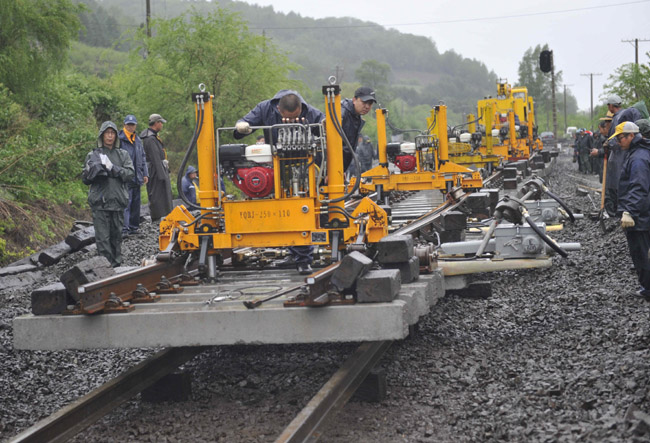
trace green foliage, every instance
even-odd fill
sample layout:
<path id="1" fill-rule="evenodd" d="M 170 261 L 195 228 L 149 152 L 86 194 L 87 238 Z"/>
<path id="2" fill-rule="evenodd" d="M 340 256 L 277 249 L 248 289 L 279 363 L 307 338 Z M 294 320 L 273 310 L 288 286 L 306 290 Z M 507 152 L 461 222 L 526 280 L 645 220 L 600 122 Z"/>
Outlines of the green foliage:
<path id="1" fill-rule="evenodd" d="M 231 126 L 258 102 L 271 96 L 284 87 L 291 86 L 285 78 L 291 66 L 285 56 L 265 39 L 248 32 L 246 26 L 238 16 L 223 10 L 218 10 L 207 15 L 192 12 L 170 20 L 156 20 L 153 24 L 153 37 L 147 38 L 143 30 L 134 34 L 134 41 L 139 41 L 141 46 L 131 52 L 129 63 L 114 77 L 114 81 L 120 90 L 126 93 L 136 112 L 142 119 L 152 113 L 160 113 L 169 121 L 164 130 L 165 145 L 172 150 L 184 149 L 191 137 L 194 126 L 194 106 L 190 99 L 190 93 L 198 91 L 198 85 L 202 82 L 214 97 L 215 123 L 217 127 Z M 145 59 L 141 55 L 144 50 L 147 55 Z"/>
<path id="2" fill-rule="evenodd" d="M 5 234 L 3 229 L 0 228 L 0 263 L 9 263 L 14 261 L 20 258 L 20 253 L 12 251 L 7 248 L 7 242 L 1 237 Z"/>
<path id="3" fill-rule="evenodd" d="M 386 88 L 389 82 L 389 77 L 391 73 L 391 69 L 390 65 L 373 60 L 365 60 L 355 72 L 355 75 L 358 81 L 363 85 L 371 88 L 377 91 Z"/>
<path id="4" fill-rule="evenodd" d="M 76 72 L 91 76 L 96 76 L 100 78 L 109 78 L 114 72 L 128 61 L 128 53 L 108 48 L 97 48 L 78 42 L 73 42 L 69 55 L 69 60 Z"/>
<path id="5" fill-rule="evenodd" d="M 82 26 L 78 35 L 79 41 L 91 46 L 107 48 L 113 46 L 114 42 L 119 39 L 121 32 L 118 21 L 118 18 L 110 14 L 95 0 L 83 0 L 79 1 L 86 6 L 85 10 L 78 15 Z"/>
<path id="6" fill-rule="evenodd" d="M 0 86 L 0 189 L 9 200 L 28 201 L 45 198 L 53 202 L 72 202 L 79 205 L 85 202 L 87 188 L 80 183 L 80 174 L 86 153 L 93 147 L 97 136 L 97 122 L 95 114 L 106 111 L 107 103 L 117 109 L 117 100 L 104 88 L 99 79 L 83 77 L 77 74 L 66 74 L 50 78 L 48 93 L 41 95 L 39 103 L 32 107 L 33 118 L 26 107 L 15 102 L 14 97 L 6 88 Z M 116 109 L 111 109 L 111 117 L 119 113 Z"/>
<path id="7" fill-rule="evenodd" d="M 0 81 L 23 102 L 34 94 L 40 85 L 52 74 L 59 71 L 65 64 L 67 50 L 71 39 L 75 38 L 80 25 L 77 14 L 83 10 L 82 6 L 73 4 L 70 0 L 0 0 L 0 72 Z"/>
<path id="8" fill-rule="evenodd" d="M 650 63 L 637 65 L 631 63 L 620 66 L 614 73 L 609 76 L 609 82 L 603 86 L 608 94 L 615 93 L 619 95 L 623 100 L 623 102 L 631 106 L 634 103 L 639 100 L 644 100 L 647 105 L 650 105 Z"/>
<path id="9" fill-rule="evenodd" d="M 5 209 L 0 201 L 0 214 L 5 217 L 0 217 L 0 263 L 9 263 L 18 259 L 19 259 L 19 255 L 16 251 L 12 251 L 7 247 L 7 243 L 4 238 L 7 232 L 15 229 L 16 225 L 10 217 L 6 217 L 9 213 Z"/>
<path id="10" fill-rule="evenodd" d="M 494 93 L 496 75 L 488 70 L 484 63 L 463 57 L 453 51 L 439 52 L 434 41 L 429 38 L 386 29 L 376 24 L 348 17 L 315 19 L 292 13 L 287 14 L 275 12 L 272 6 L 263 7 L 242 2 L 228 0 L 198 1 L 166 0 L 164 11 L 165 17 L 176 17 L 191 7 L 203 14 L 208 14 L 218 7 L 225 8 L 238 13 L 249 23 L 250 31 L 268 38 L 278 47 L 286 51 L 291 62 L 298 64 L 303 68 L 290 74 L 313 90 L 320 90 L 330 75 L 337 75 L 339 83 L 355 81 L 355 72 L 366 59 L 390 66 L 391 72 L 391 86 L 412 86 L 406 91 L 409 96 L 399 95 L 380 97 L 380 102 L 386 103 L 394 97 L 405 99 L 409 105 L 416 106 L 422 104 L 433 105 L 442 100 L 449 104 L 464 106 L 461 112 L 469 112 L 475 108 L 477 99 Z M 131 0 L 112 0 L 111 4 L 123 11 L 131 7 Z M 320 97 L 315 101 L 304 96 L 311 104 L 320 103 Z M 153 14 L 163 14 L 163 10 L 153 10 Z M 402 91 L 390 90 L 392 94 Z"/>

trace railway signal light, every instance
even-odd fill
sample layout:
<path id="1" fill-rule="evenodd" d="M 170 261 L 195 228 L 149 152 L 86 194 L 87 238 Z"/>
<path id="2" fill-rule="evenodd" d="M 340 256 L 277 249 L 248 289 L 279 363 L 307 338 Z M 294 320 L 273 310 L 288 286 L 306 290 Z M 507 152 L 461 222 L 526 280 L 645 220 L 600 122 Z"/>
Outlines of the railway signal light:
<path id="1" fill-rule="evenodd" d="M 551 72 L 553 64 L 553 62 L 552 51 L 548 50 L 543 50 L 540 54 L 540 68 L 542 72 L 546 73 Z"/>

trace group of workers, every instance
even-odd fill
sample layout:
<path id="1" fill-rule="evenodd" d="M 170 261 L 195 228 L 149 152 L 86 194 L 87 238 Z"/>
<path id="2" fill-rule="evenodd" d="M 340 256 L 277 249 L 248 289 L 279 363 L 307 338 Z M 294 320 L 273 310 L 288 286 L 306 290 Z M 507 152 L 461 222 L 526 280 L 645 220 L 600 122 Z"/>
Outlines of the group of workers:
<path id="1" fill-rule="evenodd" d="M 88 201 L 92 214 L 98 253 L 107 258 L 113 267 L 120 266 L 122 261 L 121 251 L 122 237 L 137 234 L 139 229 L 141 200 L 141 186 L 146 184 L 151 217 L 155 222 L 172 211 L 172 195 L 168 161 L 165 148 L 159 134 L 166 120 L 157 113 L 149 116 L 149 126 L 138 136 L 136 132 L 137 120 L 134 115 L 127 115 L 122 129 L 118 132 L 117 126 L 111 121 L 104 122 L 100 127 L 96 147 L 87 154 L 82 173 L 82 181 L 89 186 Z"/>
<path id="2" fill-rule="evenodd" d="M 641 114 L 640 108 L 647 112 L 645 105 L 623 108 L 621 98 L 617 95 L 612 95 L 607 98 L 608 114 L 599 121 L 599 132 L 606 138 L 601 147 L 596 146 L 594 156 L 602 156 L 606 159 L 605 190 L 604 214 L 609 217 L 620 217 L 620 224 L 625 233 L 631 258 L 641 287 L 633 293 L 650 302 L 650 262 L 648 256 L 650 245 L 650 121 Z"/>
<path id="3" fill-rule="evenodd" d="M 86 157 L 82 178 L 85 184 L 90 185 L 88 200 L 92 214 L 98 253 L 107 258 L 113 267 L 121 266 L 121 245 L 123 237 L 137 233 L 139 228 L 141 199 L 140 194 L 141 186 L 146 184 L 152 221 L 156 222 L 173 210 L 169 163 L 164 146 L 159 134 L 166 120 L 158 114 L 152 114 L 149 118 L 149 126 L 138 136 L 135 132 L 137 120 L 134 115 L 125 116 L 123 129 L 119 131 L 112 121 L 104 122 L 100 128 L 96 146 Z M 272 98 L 259 103 L 235 125 L 234 138 L 240 139 L 252 133 L 255 126 L 271 126 L 283 123 L 319 123 L 325 119 L 325 114 L 307 103 L 297 91 L 281 90 Z M 372 145 L 364 141 L 361 131 L 365 123 L 362 117 L 369 112 L 376 101 L 374 91 L 368 87 L 361 87 L 356 90 L 353 98 L 343 100 L 341 104 L 341 117 L 343 132 L 350 145 L 344 142 L 343 153 L 344 169 L 348 170 L 353 158 L 352 150 L 357 150 L 357 145 L 363 146 L 360 164 L 361 173 L 367 169 L 367 157 L 373 158 Z M 300 274 L 312 274 L 313 246 L 296 246 L 290 248 L 290 256 L 279 266 L 295 266 Z M 190 165 L 183 178 L 180 192 L 192 203 L 196 204 L 195 180 L 198 171 Z M 257 137 L 257 144 L 277 139 L 277 129 L 272 131 L 266 129 L 264 136 Z"/>

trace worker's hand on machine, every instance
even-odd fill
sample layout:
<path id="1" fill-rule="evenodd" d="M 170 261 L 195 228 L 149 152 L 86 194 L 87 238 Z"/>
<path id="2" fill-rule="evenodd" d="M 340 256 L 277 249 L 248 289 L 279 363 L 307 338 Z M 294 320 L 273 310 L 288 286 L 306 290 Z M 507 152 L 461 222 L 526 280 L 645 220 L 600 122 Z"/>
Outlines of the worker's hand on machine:
<path id="1" fill-rule="evenodd" d="M 99 154 L 102 165 L 104 165 L 108 171 L 111 171 L 113 167 L 113 165 L 109 158 L 104 154 Z"/>
<path id="2" fill-rule="evenodd" d="M 235 128 L 238 133 L 246 135 L 251 133 L 253 131 L 252 130 L 249 123 L 244 121 L 240 121 L 236 123 Z"/>
<path id="3" fill-rule="evenodd" d="M 625 229 L 631 228 L 635 226 L 635 222 L 629 212 L 625 211 L 622 215 L 621 222 L 621 226 L 624 230 Z"/>

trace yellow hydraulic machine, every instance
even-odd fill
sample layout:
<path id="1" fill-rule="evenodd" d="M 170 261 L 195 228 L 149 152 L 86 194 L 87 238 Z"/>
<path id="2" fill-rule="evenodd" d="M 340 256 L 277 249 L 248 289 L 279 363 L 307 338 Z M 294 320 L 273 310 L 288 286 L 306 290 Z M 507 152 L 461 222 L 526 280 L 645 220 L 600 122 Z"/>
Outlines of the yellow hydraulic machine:
<path id="1" fill-rule="evenodd" d="M 456 186 L 465 189 L 480 189 L 483 184 L 480 172 L 458 165 L 450 160 L 448 145 L 447 124 L 447 108 L 444 104 L 434 107 L 428 120 L 428 134 L 416 136 L 414 142 L 396 143 L 386 143 L 386 109 L 376 109 L 378 143 L 379 165 L 363 173 L 359 188 L 362 193 L 377 192 L 379 199 L 385 193 L 392 191 L 409 191 L 438 189 L 446 193 Z M 392 172 L 389 168 L 389 162 L 395 166 Z M 354 184 L 353 178 L 350 185 Z"/>
<path id="2" fill-rule="evenodd" d="M 529 96 L 526 87 L 519 87 L 513 88 L 504 80 L 499 80 L 497 84 L 497 96 L 479 100 L 477 104 L 479 110 L 488 108 L 492 109 L 493 124 L 489 125 L 485 121 L 486 138 L 490 140 L 490 134 L 494 137 L 498 137 L 501 143 L 508 147 L 508 160 L 513 161 L 527 159 L 543 148 L 542 142 L 537 135 L 537 127 L 535 123 L 533 98 Z M 482 117 L 486 117 L 489 113 L 484 113 Z"/>
<path id="3" fill-rule="evenodd" d="M 183 252 L 198 252 L 199 273 L 206 278 L 216 279 L 216 265 L 235 248 L 254 247 L 282 247 L 316 245 L 330 245 L 332 249 L 332 260 L 337 261 L 347 244 L 364 245 L 377 242 L 387 234 L 387 213 L 369 198 L 363 199 L 350 214 L 345 210 L 344 201 L 348 196 L 344 183 L 341 128 L 340 87 L 334 83 L 323 87 L 326 107 L 326 121 L 314 124 L 288 123 L 254 129 L 266 129 L 273 135 L 266 145 L 220 144 L 220 138 L 235 128 L 218 128 L 215 134 L 213 123 L 213 96 L 203 90 L 191 96 L 195 104 L 197 125 L 193 139 L 183 161 L 182 171 L 195 145 L 198 159 L 200 208 L 186 201 L 186 205 L 176 207 L 160 224 L 159 244 L 161 251 L 159 258 L 164 260 Z M 238 199 L 222 192 L 222 174 L 231 179 L 242 191 L 245 197 Z M 314 163 L 317 153 L 326 153 L 326 159 L 319 169 Z"/>
<path id="4" fill-rule="evenodd" d="M 449 156 L 456 164 L 478 168 L 483 168 L 489 175 L 495 168 L 500 166 L 508 160 L 508 147 L 500 142 L 500 138 L 491 136 L 493 135 L 489 131 L 485 137 L 482 132 L 477 130 L 477 121 L 483 121 L 486 128 L 491 128 L 493 119 L 495 114 L 493 104 L 479 110 L 480 115 L 478 119 L 472 114 L 467 114 L 467 132 L 462 132 L 455 139 L 450 137 L 449 144 Z"/>

